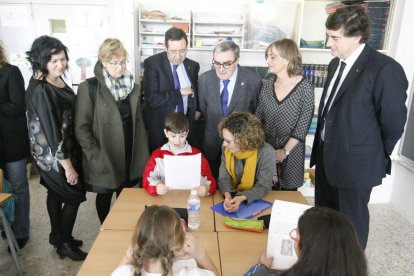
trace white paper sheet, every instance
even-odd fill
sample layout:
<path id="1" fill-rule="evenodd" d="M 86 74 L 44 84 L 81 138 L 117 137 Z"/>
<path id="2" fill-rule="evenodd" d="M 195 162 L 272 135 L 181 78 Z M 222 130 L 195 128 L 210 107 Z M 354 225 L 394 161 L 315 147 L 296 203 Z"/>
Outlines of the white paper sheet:
<path id="1" fill-rule="evenodd" d="M 185 156 L 172 156 L 166 155 L 164 156 L 165 174 L 165 185 L 170 187 L 173 189 L 191 189 L 195 187 L 200 186 L 201 164 L 201 154 L 195 154 L 197 155 Z"/>
<path id="2" fill-rule="evenodd" d="M 275 200 L 272 209 L 271 218 L 269 228 L 267 248 L 267 257 L 273 256 L 274 260 L 272 264 L 272 269 L 286 269 L 292 266 L 297 260 L 297 256 L 294 249 L 294 242 L 289 235 L 291 231 L 297 227 L 298 219 L 307 209 L 312 207 L 312 206 L 284 201 L 279 200 Z"/>

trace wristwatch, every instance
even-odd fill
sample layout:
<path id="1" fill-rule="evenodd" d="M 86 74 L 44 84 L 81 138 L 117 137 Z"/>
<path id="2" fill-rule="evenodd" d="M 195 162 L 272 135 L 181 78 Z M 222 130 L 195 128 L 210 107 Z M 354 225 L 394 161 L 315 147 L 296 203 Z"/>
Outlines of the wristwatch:
<path id="1" fill-rule="evenodd" d="M 290 151 L 289 151 L 285 149 L 283 149 L 283 151 L 286 157 L 290 154 Z"/>

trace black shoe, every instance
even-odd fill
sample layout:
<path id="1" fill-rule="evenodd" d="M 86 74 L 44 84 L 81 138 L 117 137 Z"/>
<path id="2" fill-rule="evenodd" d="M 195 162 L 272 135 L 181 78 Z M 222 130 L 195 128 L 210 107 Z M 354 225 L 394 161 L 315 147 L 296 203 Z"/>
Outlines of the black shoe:
<path id="1" fill-rule="evenodd" d="M 57 247 L 60 241 L 60 239 L 58 235 L 50 234 L 49 237 L 49 243 L 55 247 Z M 74 239 L 72 236 L 72 240 L 68 242 L 71 243 L 75 246 L 78 247 L 79 247 L 83 245 L 83 241 L 82 240 Z"/>
<path id="2" fill-rule="evenodd" d="M 84 261 L 88 254 L 84 252 L 77 247 L 72 244 L 72 243 L 67 242 L 60 244 L 57 248 L 57 253 L 60 257 L 62 259 L 66 258 L 64 257 L 68 257 L 71 259 L 75 261 Z"/>
<path id="3" fill-rule="evenodd" d="M 1 235 L 2 239 L 6 239 L 6 235 L 5 231 L 1 231 Z"/>

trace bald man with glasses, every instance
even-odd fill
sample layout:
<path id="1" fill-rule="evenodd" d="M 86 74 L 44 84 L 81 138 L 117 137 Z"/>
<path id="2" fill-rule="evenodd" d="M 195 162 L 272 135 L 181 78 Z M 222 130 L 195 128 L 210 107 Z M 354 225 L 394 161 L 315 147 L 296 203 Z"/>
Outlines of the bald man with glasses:
<path id="1" fill-rule="evenodd" d="M 249 112 L 254 113 L 258 103 L 258 97 L 261 90 L 262 84 L 261 78 L 253 71 L 239 66 L 240 47 L 232 41 L 225 40 L 216 45 L 213 51 L 213 55 L 212 64 L 214 68 L 202 74 L 200 77 L 198 85 L 199 105 L 202 115 L 205 120 L 205 128 L 202 147 L 203 151 L 209 162 L 214 177 L 218 178 L 218 174 L 221 158 L 221 153 L 222 141 L 219 136 L 217 128 L 220 120 L 233 112 Z"/>
<path id="2" fill-rule="evenodd" d="M 186 33 L 182 30 L 173 26 L 165 32 L 165 43 L 166 51 L 154 55 L 144 60 L 144 78 L 143 82 L 144 94 L 144 111 L 146 124 L 149 134 L 149 145 L 151 152 L 164 144 L 166 140 L 164 133 L 164 122 L 167 115 L 173 112 L 179 112 L 185 114 L 189 121 L 190 126 L 189 141 L 192 145 L 197 146 L 193 139 L 193 129 L 197 107 L 196 98 L 198 74 L 200 69 L 199 63 L 187 58 L 187 51 L 188 41 Z"/>

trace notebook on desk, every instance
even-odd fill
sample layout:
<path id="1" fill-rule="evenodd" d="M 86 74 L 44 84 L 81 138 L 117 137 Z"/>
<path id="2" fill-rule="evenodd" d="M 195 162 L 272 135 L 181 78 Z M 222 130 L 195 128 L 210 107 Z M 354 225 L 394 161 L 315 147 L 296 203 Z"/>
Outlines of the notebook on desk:
<path id="1" fill-rule="evenodd" d="M 238 211 L 234 213 L 230 213 L 224 210 L 223 203 L 224 202 L 221 202 L 211 207 L 212 210 L 221 214 L 221 215 L 236 218 L 248 219 L 253 217 L 259 214 L 272 206 L 272 203 L 262 200 L 256 200 L 248 204 L 241 204 Z"/>

